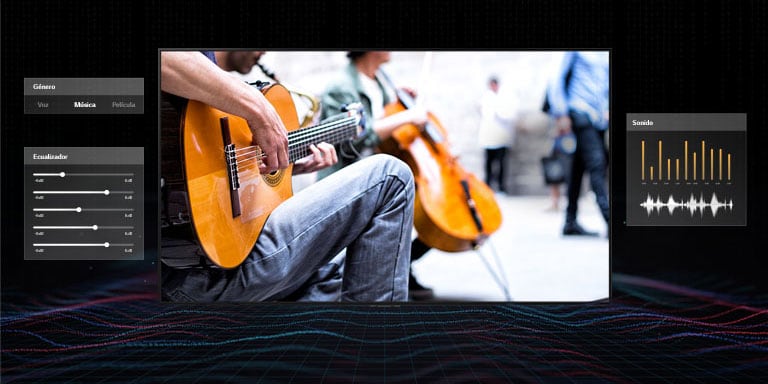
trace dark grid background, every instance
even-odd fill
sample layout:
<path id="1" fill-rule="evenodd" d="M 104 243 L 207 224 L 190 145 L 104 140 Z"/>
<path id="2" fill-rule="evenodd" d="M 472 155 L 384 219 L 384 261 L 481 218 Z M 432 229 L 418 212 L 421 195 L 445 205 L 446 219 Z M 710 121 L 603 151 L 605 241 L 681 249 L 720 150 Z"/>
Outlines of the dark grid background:
<path id="1" fill-rule="evenodd" d="M 614 276 L 615 297 L 611 303 L 570 304 L 420 305 L 387 306 L 300 304 L 283 303 L 240 305 L 179 305 L 159 302 L 143 283 L 149 276 L 113 280 L 110 284 L 81 284 L 30 301 L 29 293 L 7 291 L 4 297 L 2 367 L 3 382 L 172 382 L 183 383 L 264 380 L 275 382 L 412 382 L 418 380 L 442 382 L 536 382 L 540 381 L 677 382 L 745 382 L 768 380 L 768 295 L 719 279 L 719 292 L 705 290 L 715 283 L 711 277 L 686 275 L 693 286 L 681 286 L 647 278 L 621 274 Z"/>
<path id="2" fill-rule="evenodd" d="M 727 382 L 766 381 L 766 263 L 760 251 L 766 233 L 765 172 L 766 80 L 767 4 L 760 1 L 532 1 L 446 1 L 308 2 L 295 0 L 243 3 L 152 1 L 141 6 L 121 1 L 53 1 L 1 3 L 2 85 L 2 364 L 2 382 L 225 382 L 263 378 L 267 382 L 341 381 L 522 382 L 553 381 Z M 145 146 L 146 164 L 156 163 L 157 116 L 22 116 L 23 77 L 145 77 L 146 111 L 157 110 L 151 91 L 157 88 L 157 48 L 212 48 L 296 49 L 552 49 L 610 48 L 612 57 L 612 117 L 620 123 L 627 112 L 739 112 L 748 114 L 748 227 L 684 229 L 627 228 L 622 224 L 625 208 L 623 176 L 626 137 L 621 129 L 611 129 L 612 244 L 613 297 L 610 304 L 427 305 L 381 306 L 260 305 L 176 306 L 157 302 L 155 233 L 147 232 L 145 262 L 24 262 L 21 243 L 21 211 L 10 209 L 22 201 L 22 190 L 9 187 L 21 180 L 21 154 L 23 146 Z M 148 192 L 145 228 L 156 226 L 157 203 Z M 156 174 L 147 168 L 146 191 L 157 190 Z"/>

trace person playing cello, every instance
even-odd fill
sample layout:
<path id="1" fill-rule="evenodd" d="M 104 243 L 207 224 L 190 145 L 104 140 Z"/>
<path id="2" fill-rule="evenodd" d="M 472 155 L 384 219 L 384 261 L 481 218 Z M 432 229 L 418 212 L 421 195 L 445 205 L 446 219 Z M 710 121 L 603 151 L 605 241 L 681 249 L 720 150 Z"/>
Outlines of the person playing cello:
<path id="1" fill-rule="evenodd" d="M 364 133 L 359 140 L 338 148 L 339 162 L 318 172 L 318 177 L 323 178 L 369 154 L 383 141 L 391 137 L 393 131 L 404 124 L 413 124 L 422 127 L 427 121 L 427 112 L 422 108 L 414 108 L 387 115 L 384 107 L 396 99 L 379 73 L 380 66 L 390 61 L 390 51 L 351 51 L 346 54 L 350 62 L 339 74 L 330 81 L 321 97 L 321 120 L 338 114 L 344 105 L 354 102 L 361 102 L 365 109 L 367 120 Z M 409 279 L 409 295 L 411 300 L 427 300 L 433 297 L 432 290 L 421 285 L 411 273 Z M 431 248 L 417 238 L 411 244 L 411 261 L 419 259 Z M 401 88 L 412 97 L 417 96 L 411 88 Z"/>

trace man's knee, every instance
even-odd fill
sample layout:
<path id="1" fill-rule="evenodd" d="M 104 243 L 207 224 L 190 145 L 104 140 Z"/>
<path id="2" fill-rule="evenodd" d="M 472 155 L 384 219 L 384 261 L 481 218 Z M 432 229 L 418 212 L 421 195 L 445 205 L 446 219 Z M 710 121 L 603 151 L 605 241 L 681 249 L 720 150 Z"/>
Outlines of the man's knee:
<path id="1" fill-rule="evenodd" d="M 406 163 L 399 159 L 390 155 L 382 154 L 376 154 L 368 158 L 373 164 L 373 171 L 379 174 L 393 177 L 401 181 L 407 189 L 412 190 L 413 182 L 414 184 L 412 171 Z"/>

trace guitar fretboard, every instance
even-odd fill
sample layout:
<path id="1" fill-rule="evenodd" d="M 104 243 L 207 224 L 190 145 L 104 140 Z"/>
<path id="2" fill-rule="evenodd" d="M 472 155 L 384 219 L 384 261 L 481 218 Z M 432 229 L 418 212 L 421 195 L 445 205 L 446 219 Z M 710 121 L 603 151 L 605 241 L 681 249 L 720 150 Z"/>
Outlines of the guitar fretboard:
<path id="1" fill-rule="evenodd" d="M 350 116 L 327 123 L 295 130 L 288 133 L 288 139 L 289 143 L 288 148 L 289 160 L 290 164 L 313 153 L 309 149 L 310 144 L 317 144 L 321 142 L 326 142 L 335 145 L 353 137 L 356 133 L 359 119 L 354 116 Z"/>

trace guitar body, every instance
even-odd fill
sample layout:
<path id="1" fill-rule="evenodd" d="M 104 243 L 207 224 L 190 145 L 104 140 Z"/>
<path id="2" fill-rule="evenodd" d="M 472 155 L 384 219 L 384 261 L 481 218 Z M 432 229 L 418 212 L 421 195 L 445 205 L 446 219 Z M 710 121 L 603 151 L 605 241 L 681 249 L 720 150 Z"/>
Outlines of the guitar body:
<path id="1" fill-rule="evenodd" d="M 347 106 L 345 112 L 328 122 L 309 127 L 300 128 L 295 106 L 290 92 L 280 84 L 260 87 L 265 97 L 275 109 L 287 130 L 289 166 L 285 169 L 268 174 L 259 173 L 262 150 L 253 143 L 250 129 L 245 119 L 221 111 L 198 101 L 181 101 L 181 107 L 171 108 L 171 101 L 180 101 L 172 95 L 163 94 L 161 121 L 162 151 L 161 171 L 165 185 L 163 190 L 165 205 L 163 209 L 164 225 L 171 226 L 190 222 L 201 247 L 211 261 L 224 268 L 235 268 L 249 255 L 268 217 L 277 206 L 292 196 L 291 175 L 294 162 L 311 154 L 310 145 L 325 142 L 336 145 L 361 133 L 362 107 L 359 103 Z"/>
<path id="2" fill-rule="evenodd" d="M 501 212 L 491 189 L 471 173 L 464 170 L 447 146 L 442 140 L 434 140 L 432 136 L 447 137 L 447 133 L 434 115 L 429 112 L 428 120 L 434 135 L 428 135 L 417 126 L 409 124 L 397 128 L 390 139 L 384 141 L 379 148 L 382 152 L 391 154 L 405 161 L 411 168 L 414 174 L 416 186 L 416 200 L 414 210 L 414 226 L 417 230 L 419 239 L 430 247 L 449 252 L 467 251 L 479 245 L 500 227 L 502 219 Z M 407 109 L 401 102 L 397 101 L 384 107 L 387 116 Z"/>
<path id="3" fill-rule="evenodd" d="M 291 177 L 292 166 L 274 173 L 261 175 L 256 160 L 239 166 L 239 187 L 237 194 L 240 210 L 240 215 L 233 215 L 230 183 L 224 149 L 225 145 L 220 126 L 222 117 L 227 117 L 232 144 L 238 149 L 252 146 L 252 135 L 246 120 L 220 111 L 200 102 L 191 100 L 183 111 L 181 131 L 184 173 L 191 217 L 195 234 L 209 259 L 223 268 L 231 268 L 240 264 L 252 249 L 269 214 L 282 202 L 292 196 Z M 281 86 L 274 85 L 261 91 L 277 111 L 285 126 L 297 129 L 299 125 L 294 104 L 288 91 Z"/>

